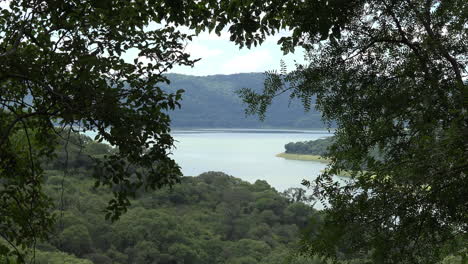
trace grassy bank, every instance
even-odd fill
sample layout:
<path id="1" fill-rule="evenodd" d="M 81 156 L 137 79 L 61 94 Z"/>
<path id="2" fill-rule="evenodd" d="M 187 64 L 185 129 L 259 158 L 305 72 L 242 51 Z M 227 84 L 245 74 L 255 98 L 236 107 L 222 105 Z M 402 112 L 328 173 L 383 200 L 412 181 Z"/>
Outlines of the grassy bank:
<path id="1" fill-rule="evenodd" d="M 318 155 L 297 154 L 285 153 L 280 153 L 275 156 L 280 157 L 286 159 L 292 160 L 311 161 L 319 162 L 324 163 L 326 163 L 330 162 L 326 159 Z"/>
<path id="2" fill-rule="evenodd" d="M 321 156 L 317 155 L 297 154 L 287 153 L 282 152 L 284 153 L 276 154 L 276 157 L 278 157 L 291 160 L 295 160 L 312 161 L 324 163 L 328 163 L 330 161 L 329 160 Z M 350 178 L 351 176 L 351 172 L 344 170 L 339 173 L 336 175 L 341 177 Z"/>
<path id="3" fill-rule="evenodd" d="M 330 161 L 329 160 L 318 155 L 298 154 L 284 153 L 280 153 L 275 156 L 291 160 L 311 161 L 324 163 L 328 163 Z M 340 172 L 337 176 L 344 177 L 351 177 L 351 172 L 345 170 Z"/>

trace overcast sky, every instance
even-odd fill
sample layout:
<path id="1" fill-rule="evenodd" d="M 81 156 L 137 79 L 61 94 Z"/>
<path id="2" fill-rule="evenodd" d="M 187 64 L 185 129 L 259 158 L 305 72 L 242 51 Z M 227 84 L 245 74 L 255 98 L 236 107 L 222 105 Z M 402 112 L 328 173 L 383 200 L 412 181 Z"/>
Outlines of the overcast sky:
<path id="1" fill-rule="evenodd" d="M 193 75 L 203 75 L 228 74 L 250 72 L 263 72 L 271 70 L 280 70 L 280 60 L 283 59 L 288 66 L 288 70 L 294 69 L 295 62 L 300 63 L 304 63 L 304 53 L 302 49 L 297 49 L 294 54 L 289 54 L 284 56 L 277 42 L 281 35 L 271 36 L 260 46 L 249 49 L 245 47 L 241 49 L 233 43 L 229 41 L 229 34 L 224 32 L 220 37 L 215 34 L 202 33 L 187 45 L 187 50 L 193 57 L 202 59 L 192 68 L 179 66 L 171 70 L 171 72 Z"/>
<path id="2" fill-rule="evenodd" d="M 202 76 L 206 75 L 262 72 L 280 69 L 280 60 L 285 61 L 288 71 L 294 69 L 296 62 L 300 64 L 304 63 L 304 53 L 302 48 L 297 48 L 294 54 L 289 54 L 284 56 L 277 42 L 282 36 L 289 33 L 284 31 L 274 36 L 268 37 L 262 45 L 249 49 L 245 47 L 241 49 L 229 40 L 230 35 L 225 30 L 219 37 L 216 34 L 202 33 L 187 44 L 186 51 L 192 55 L 192 58 L 202 58 L 196 63 L 194 67 L 180 66 L 176 66 L 168 72 Z M 137 50 L 130 50 L 123 57 L 130 62 L 137 56 Z M 180 30 L 185 33 L 191 33 L 185 27 Z M 152 24 L 148 28 L 155 28 L 159 25 Z"/>

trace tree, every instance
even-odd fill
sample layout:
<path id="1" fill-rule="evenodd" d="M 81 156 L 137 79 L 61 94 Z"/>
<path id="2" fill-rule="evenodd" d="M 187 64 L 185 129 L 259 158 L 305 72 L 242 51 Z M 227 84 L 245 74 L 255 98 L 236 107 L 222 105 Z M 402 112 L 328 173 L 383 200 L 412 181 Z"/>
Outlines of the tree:
<path id="1" fill-rule="evenodd" d="M 298 44 L 305 48 L 308 61 L 288 74 L 285 70 L 269 73 L 263 93 L 258 94 L 248 89 L 240 91 L 249 113 L 263 117 L 273 97 L 289 92 L 291 99 L 299 99 L 307 110 L 313 107 L 321 111 L 328 125 L 336 124 L 335 139 L 329 153 L 331 163 L 328 170 L 315 180 L 305 184 L 314 188 L 317 197 L 329 203 L 322 231 L 306 237 L 304 247 L 306 251 L 337 257 L 336 247 L 346 257 L 355 257 L 369 251 L 375 263 L 436 263 L 447 253 L 463 246 L 458 244 L 447 252 L 441 250 L 457 238 L 466 242 L 468 227 L 466 220 L 468 190 L 464 187 L 468 182 L 467 143 L 468 133 L 467 104 L 468 5 L 467 1 L 407 0 L 403 1 L 387 0 L 325 1 L 310 0 L 302 1 L 283 18 L 293 30 L 294 34 L 281 40 L 286 50 Z M 335 183 L 332 176 L 345 168 L 353 171 L 353 180 L 346 184 Z M 370 154 L 376 150 L 383 155 L 378 160 Z"/>
<path id="2" fill-rule="evenodd" d="M 67 252 L 71 252 L 78 256 L 83 256 L 83 255 L 91 252 L 92 246 L 91 238 L 87 228 L 83 225 L 74 225 L 67 228 L 60 234 L 59 248 Z"/>
<path id="3" fill-rule="evenodd" d="M 53 219 L 50 208 L 51 202 L 42 192 L 43 171 L 40 164 L 53 157 L 60 137 L 65 139 L 65 148 L 74 144 L 68 140 L 73 132 L 95 131 L 95 140 L 108 142 L 117 150 L 106 154 L 101 158 L 92 157 L 97 165 L 95 175 L 97 186 L 103 185 L 113 189 L 114 198 L 108 204 L 106 217 L 116 220 L 127 209 L 130 197 L 140 188 L 153 189 L 178 182 L 181 174 L 178 165 L 168 156 L 173 145 L 167 112 L 178 107 L 183 91 L 168 93 L 159 87 L 170 82 L 163 73 L 177 64 L 193 66 L 197 59 L 192 59 L 183 49 L 193 35 L 181 33 L 176 27 L 184 25 L 198 33 L 205 29 L 218 33 L 230 22 L 231 39 L 242 46 L 258 45 L 266 35 L 275 31 L 259 23 L 259 13 L 266 3 L 227 1 L 140 0 L 136 1 L 104 0 L 76 1 L 72 0 L 19 0 L 11 1 L 1 0 L 0 5 L 0 155 L 0 234 L 16 251 L 1 247 L 1 251 L 21 253 L 17 246 L 33 246 L 36 239 L 46 238 L 51 230 Z M 137 57 L 132 61 L 125 61 L 123 55 L 130 51 L 137 51 Z M 66 150 L 63 168 L 67 171 L 68 154 Z M 260 29 L 262 34 L 253 34 Z"/>
<path id="4" fill-rule="evenodd" d="M 298 188 L 292 187 L 282 192 L 282 196 L 283 196 L 291 203 L 296 203 L 300 202 L 303 203 L 307 203 L 312 201 L 312 197 L 306 194 L 306 190 L 301 188 Z"/>

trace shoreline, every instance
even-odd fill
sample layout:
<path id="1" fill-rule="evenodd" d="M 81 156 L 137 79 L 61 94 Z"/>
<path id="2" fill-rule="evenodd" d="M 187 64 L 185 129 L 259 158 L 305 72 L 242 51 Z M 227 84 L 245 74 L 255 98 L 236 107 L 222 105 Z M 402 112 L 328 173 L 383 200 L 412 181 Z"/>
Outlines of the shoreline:
<path id="1" fill-rule="evenodd" d="M 330 163 L 329 162 L 329 160 L 319 155 L 301 154 L 297 154 L 287 153 L 283 153 L 285 152 L 274 155 L 277 157 L 283 158 L 289 160 L 307 161 L 312 162 L 318 162 L 326 164 Z M 351 173 L 348 171 L 341 171 L 340 173 L 335 176 L 346 178 L 351 178 Z"/>
<path id="2" fill-rule="evenodd" d="M 324 163 L 329 163 L 329 160 L 318 155 L 302 154 L 283 153 L 285 152 L 277 154 L 274 156 L 290 160 L 310 161 Z"/>

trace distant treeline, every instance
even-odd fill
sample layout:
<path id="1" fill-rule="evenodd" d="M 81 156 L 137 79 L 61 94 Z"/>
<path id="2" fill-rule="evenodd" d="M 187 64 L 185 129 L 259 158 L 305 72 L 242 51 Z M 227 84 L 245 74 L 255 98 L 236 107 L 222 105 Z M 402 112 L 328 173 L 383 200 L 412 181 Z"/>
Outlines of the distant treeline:
<path id="1" fill-rule="evenodd" d="M 291 142 L 285 145 L 285 153 L 296 154 L 318 155 L 321 156 L 325 155 L 327 152 L 329 147 L 333 144 L 334 139 L 333 137 L 329 137 L 327 138 L 308 141 L 295 142 Z"/>
<path id="2" fill-rule="evenodd" d="M 172 127 L 185 128 L 321 128 L 325 127 L 321 119 L 321 114 L 313 109 L 306 113 L 300 104 L 289 104 L 289 100 L 288 96 L 282 96 L 275 99 L 268 111 L 264 122 L 259 121 L 258 117 L 254 116 L 245 116 L 245 110 L 246 106 L 235 92 L 242 88 L 250 88 L 259 92 L 264 88 L 265 75 L 262 73 L 243 73 L 241 74 L 202 76 L 193 76 L 177 74 L 169 74 L 168 77 L 171 82 L 169 86 L 165 88 L 173 92 L 178 89 L 184 89 L 183 99 L 181 103 L 181 109 L 174 110 L 169 112 L 172 122 Z"/>
<path id="3" fill-rule="evenodd" d="M 275 99 L 267 110 L 265 121 L 260 121 L 258 116 L 246 116 L 245 112 L 246 106 L 242 103 L 242 99 L 235 92 L 243 88 L 250 88 L 260 93 L 264 87 L 265 75 L 262 73 L 239 73 L 241 74 L 201 76 L 196 76 L 177 74 L 167 74 L 170 81 L 169 85 L 161 84 L 161 88 L 168 92 L 174 92 L 180 89 L 185 91 L 182 96 L 181 108 L 168 112 L 171 119 L 171 127 L 176 128 L 316 128 L 326 128 L 321 119 L 321 113 L 312 108 L 309 112 L 305 112 L 303 107 L 299 104 L 290 104 L 289 96 L 281 96 Z M 26 102 L 31 102 L 32 96 L 26 96 Z"/>

